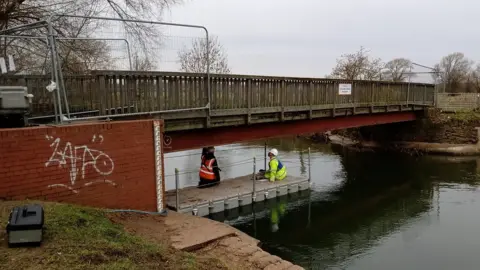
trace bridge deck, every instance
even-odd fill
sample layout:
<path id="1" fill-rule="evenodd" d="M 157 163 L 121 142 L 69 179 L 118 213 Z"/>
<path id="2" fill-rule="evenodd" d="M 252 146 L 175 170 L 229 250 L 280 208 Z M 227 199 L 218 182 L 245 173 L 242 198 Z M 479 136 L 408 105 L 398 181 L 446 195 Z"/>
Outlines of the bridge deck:
<path id="1" fill-rule="evenodd" d="M 267 199 L 271 199 L 276 197 L 298 192 L 304 190 L 309 189 L 310 186 L 307 178 L 303 177 L 287 176 L 284 180 L 271 183 L 266 180 L 256 180 L 255 194 L 253 191 L 253 182 L 250 175 L 223 180 L 220 185 L 209 188 L 199 189 L 196 187 L 188 187 L 179 190 L 179 202 L 180 206 L 178 212 L 186 213 L 196 211 L 198 216 L 205 216 L 209 214 L 218 213 L 227 210 L 250 204 Z M 166 198 L 167 206 L 172 209 L 176 210 L 176 190 L 167 191 Z"/>

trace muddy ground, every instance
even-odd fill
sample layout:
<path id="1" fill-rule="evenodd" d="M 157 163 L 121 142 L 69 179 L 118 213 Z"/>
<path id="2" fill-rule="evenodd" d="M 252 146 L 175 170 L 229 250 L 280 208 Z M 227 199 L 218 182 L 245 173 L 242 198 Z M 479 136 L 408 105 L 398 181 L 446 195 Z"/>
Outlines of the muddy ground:
<path id="1" fill-rule="evenodd" d="M 184 215 L 173 212 L 169 212 L 168 217 L 130 213 L 119 213 L 109 214 L 109 218 L 115 223 L 122 224 L 127 231 L 148 240 L 170 246 L 182 246 L 182 242 L 189 242 L 190 244 L 183 245 L 184 249 L 196 255 L 198 259 L 205 258 L 214 258 L 218 259 L 230 269 L 303 269 L 268 253 L 263 251 L 258 245 L 258 241 L 243 233 L 225 224 L 198 217 Z M 212 241 L 206 241 L 208 235 L 218 235 L 218 238 Z M 204 244 L 194 245 L 203 242 Z M 200 225 L 201 229 L 197 229 Z"/>

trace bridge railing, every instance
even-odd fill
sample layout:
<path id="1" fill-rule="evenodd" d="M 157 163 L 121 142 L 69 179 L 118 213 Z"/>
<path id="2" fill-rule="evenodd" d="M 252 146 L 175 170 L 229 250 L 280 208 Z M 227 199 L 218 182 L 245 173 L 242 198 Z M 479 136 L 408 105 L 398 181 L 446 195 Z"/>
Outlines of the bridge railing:
<path id="1" fill-rule="evenodd" d="M 327 79 L 254 76 L 236 75 L 211 75 L 211 99 L 208 98 L 207 77 L 203 74 L 160 72 L 100 71 L 94 71 L 91 75 L 79 76 L 64 76 L 71 113 L 92 111 L 99 115 L 197 108 L 207 106 L 210 100 L 210 110 L 228 111 L 249 110 L 253 112 L 311 109 L 325 109 L 332 108 L 410 104 L 430 106 L 434 104 L 434 85 L 430 84 L 381 82 L 382 81 L 351 81 Z M 32 107 L 34 116 L 53 114 L 54 110 L 52 96 L 44 87 L 50 83 L 50 78 L 46 76 L 28 75 L 5 76 L 1 75 L 0 85 L 26 85 L 34 96 Z M 339 95 L 339 86 L 342 82 L 352 84 L 352 95 Z"/>

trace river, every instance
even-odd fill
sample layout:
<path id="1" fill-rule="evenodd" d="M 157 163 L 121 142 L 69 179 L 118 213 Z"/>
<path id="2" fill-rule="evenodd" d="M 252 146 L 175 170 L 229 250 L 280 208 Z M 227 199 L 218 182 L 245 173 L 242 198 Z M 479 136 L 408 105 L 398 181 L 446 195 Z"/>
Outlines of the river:
<path id="1" fill-rule="evenodd" d="M 309 269 L 479 269 L 480 258 L 477 254 L 480 247 L 480 196 L 478 190 L 480 166 L 480 158 L 412 157 L 408 155 L 350 151 L 339 147 L 313 143 L 304 139 L 290 138 L 268 141 L 269 148 L 276 147 L 290 174 L 308 176 L 308 147 L 311 147 L 312 190 L 301 194 L 269 201 L 245 211 L 241 210 L 223 215 L 217 215 L 212 218 L 225 222 L 260 240 L 264 250 Z M 262 168 L 264 147 L 260 142 L 217 147 L 216 155 L 222 168 L 223 179 L 247 174 L 253 170 L 253 157 L 257 157 L 257 169 Z M 165 166 L 173 171 L 167 173 L 167 189 L 174 188 L 173 168 L 179 167 L 181 186 L 196 185 L 198 176 L 199 150 L 166 155 Z"/>

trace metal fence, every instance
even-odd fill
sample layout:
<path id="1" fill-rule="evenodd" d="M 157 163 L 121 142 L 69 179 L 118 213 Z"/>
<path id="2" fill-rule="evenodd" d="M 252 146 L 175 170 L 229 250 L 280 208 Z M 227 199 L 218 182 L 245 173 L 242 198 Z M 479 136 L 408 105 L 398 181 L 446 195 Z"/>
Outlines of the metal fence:
<path id="1" fill-rule="evenodd" d="M 6 51 L 14 52 L 20 48 L 26 53 L 12 53 L 20 58 L 21 68 L 15 75 L 44 75 L 44 77 L 32 77 L 2 76 L 0 83 L 11 85 L 32 85 L 36 94 L 33 106 L 34 116 L 54 113 L 56 121 L 62 122 L 64 114 L 68 118 L 80 111 L 91 110 L 103 110 L 103 106 L 124 102 L 127 111 L 133 106 L 129 103 L 131 93 L 125 93 L 123 97 L 109 96 L 100 96 L 93 87 L 91 71 L 96 69 L 158 71 L 180 71 L 182 67 L 180 61 L 182 55 L 196 49 L 205 54 L 204 65 L 200 70 L 208 79 L 210 71 L 210 62 L 209 49 L 198 47 L 198 43 L 207 46 L 209 42 L 208 30 L 203 26 L 101 17 L 66 15 L 52 15 L 48 20 L 14 27 L 0 32 L 4 38 L 12 38 L 15 42 L 4 42 Z M 55 82 L 56 86 L 51 100 L 47 99 L 45 88 L 50 82 Z M 53 25 L 68 25 L 68 31 L 58 31 Z M 36 42 L 44 46 L 41 50 L 31 45 Z M 210 79 L 204 86 L 208 93 Z M 34 65 L 26 60 L 36 60 Z M 144 105 L 135 104 L 136 109 Z M 114 98 L 115 102 L 105 103 Z M 121 84 L 114 86 L 113 92 Z M 149 83 L 143 81 L 139 84 Z"/>

